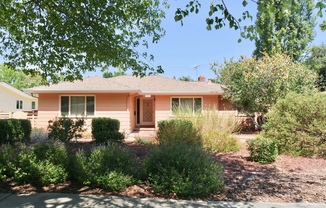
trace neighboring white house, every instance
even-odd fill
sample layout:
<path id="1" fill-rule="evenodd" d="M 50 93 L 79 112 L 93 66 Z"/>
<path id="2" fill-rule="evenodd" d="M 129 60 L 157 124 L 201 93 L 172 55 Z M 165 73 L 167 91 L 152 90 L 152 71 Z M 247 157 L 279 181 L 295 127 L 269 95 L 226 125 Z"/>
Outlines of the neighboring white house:
<path id="1" fill-rule="evenodd" d="M 38 108 L 38 98 L 32 96 L 19 90 L 4 82 L 0 82 L 0 113 L 13 113 L 19 111 L 30 111 L 37 110 Z"/>

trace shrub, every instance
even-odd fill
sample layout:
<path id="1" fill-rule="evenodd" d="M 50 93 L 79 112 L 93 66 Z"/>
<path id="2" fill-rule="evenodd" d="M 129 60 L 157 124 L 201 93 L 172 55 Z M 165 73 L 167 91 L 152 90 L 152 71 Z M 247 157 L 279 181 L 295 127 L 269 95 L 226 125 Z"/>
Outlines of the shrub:
<path id="1" fill-rule="evenodd" d="M 222 166 L 214 162 L 214 161 L 210 154 L 203 149 L 197 146 L 193 146 L 189 145 L 183 141 L 175 141 L 170 143 L 166 143 L 151 150 L 148 155 L 145 162 L 145 168 L 148 179 L 155 189 L 164 193 L 174 193 L 180 196 L 195 196 L 213 193 L 222 188 L 223 188 L 223 175 Z"/>
<path id="2" fill-rule="evenodd" d="M 59 140 L 63 142 L 67 142 L 74 138 L 77 139 L 77 138 L 81 138 L 82 134 L 81 134 L 84 130 L 83 128 L 85 123 L 83 118 L 82 120 L 82 118 L 74 120 L 70 118 L 64 117 L 60 117 L 62 118 L 57 118 L 53 121 L 49 121 L 48 129 L 49 133 L 48 135 L 50 139 Z"/>
<path id="3" fill-rule="evenodd" d="M 65 145 L 61 144 L 57 142 L 54 143 L 50 141 L 49 142 L 38 144 L 33 147 L 33 150 L 36 156 L 39 161 L 45 161 L 45 160 L 54 164 L 55 165 L 60 165 L 64 167 L 64 168 L 68 168 L 69 164 L 69 161 L 68 152 Z"/>
<path id="4" fill-rule="evenodd" d="M 25 143 L 30 141 L 31 129 L 31 124 L 29 120 L 25 119 L 1 119 L 0 122 L 0 145 L 3 144 L 10 143 L 10 144 L 22 142 Z"/>
<path id="5" fill-rule="evenodd" d="M 203 135 L 203 146 L 210 151 L 223 152 L 237 151 L 241 149 L 241 145 L 238 140 L 227 131 L 212 130 L 207 132 Z"/>
<path id="6" fill-rule="evenodd" d="M 67 180 L 68 176 L 66 169 L 68 162 L 67 154 L 64 154 L 64 152 L 58 150 L 62 147 L 44 148 L 45 144 L 36 147 L 26 146 L 21 144 L 13 146 L 5 145 L 1 147 L 0 160 L 1 164 L 3 164 L 3 168 L 0 164 L 0 175 L 1 179 L 5 178 L 10 177 L 16 182 L 20 184 L 29 183 L 37 183 L 41 185 L 47 185 L 51 183 L 63 182 Z M 57 151 L 57 154 L 52 153 Z M 5 164 L 1 162 L 6 161 Z"/>
<path id="7" fill-rule="evenodd" d="M 248 145 L 247 149 L 250 153 L 250 160 L 264 164 L 274 163 L 278 155 L 278 149 L 276 144 L 274 140 L 266 138 L 258 137 L 257 138 L 251 139 L 247 141 Z"/>
<path id="8" fill-rule="evenodd" d="M 127 151 L 120 146 L 116 144 L 109 143 L 109 145 L 105 146 L 99 146 L 94 148 L 90 153 L 84 152 L 78 152 L 74 161 L 72 168 L 72 175 L 81 183 L 87 185 L 94 185 L 98 187 L 113 191 L 120 190 L 131 184 L 135 183 L 137 178 L 139 178 L 139 172 L 136 161 L 131 153 Z"/>
<path id="9" fill-rule="evenodd" d="M 326 105 L 325 107 L 326 99 L 326 93 L 319 93 L 302 95 L 294 93 L 290 93 L 285 98 L 280 100 L 273 106 L 271 110 L 266 116 L 268 121 L 264 126 L 263 136 L 267 138 L 273 138 L 277 143 L 280 153 L 295 155 L 310 156 L 314 156 L 316 155 L 326 157 Z"/>
<path id="10" fill-rule="evenodd" d="M 106 144 L 109 142 L 120 142 L 124 139 L 124 135 L 122 133 L 118 132 L 120 128 L 120 121 L 116 119 L 106 118 L 94 118 L 92 121 L 92 134 L 94 138 L 96 143 L 101 144 Z"/>
<path id="11" fill-rule="evenodd" d="M 157 134 L 157 139 L 160 144 L 163 144 L 168 143 L 172 141 L 183 141 L 188 144 L 195 145 L 201 145 L 202 143 L 201 138 L 198 131 L 194 128 L 192 122 L 188 120 L 184 119 L 172 119 L 168 120 L 164 120 L 159 122 L 158 124 L 159 130 Z"/>
<path id="12" fill-rule="evenodd" d="M 37 128 L 33 128 L 31 134 L 31 142 L 34 143 L 39 143 L 46 142 L 48 139 L 48 134 L 46 130 L 47 129 Z"/>
<path id="13" fill-rule="evenodd" d="M 97 132 L 94 137 L 94 133 L 93 135 L 97 144 L 108 144 L 110 142 L 122 142 L 124 138 L 124 135 L 122 133 L 114 131 L 103 131 L 101 132 Z"/>
<path id="14" fill-rule="evenodd" d="M 199 137 L 202 138 L 201 142 L 204 147 L 216 151 L 234 151 L 240 149 L 240 144 L 232 137 L 232 133 L 236 132 L 240 130 L 241 124 L 240 120 L 232 113 L 222 113 L 218 111 L 216 106 L 212 106 L 208 107 L 203 111 L 193 114 L 191 109 L 187 109 L 187 106 L 183 107 L 184 111 L 180 111 L 175 115 L 176 119 L 182 120 L 186 120 L 192 123 L 193 128 L 197 130 Z"/>

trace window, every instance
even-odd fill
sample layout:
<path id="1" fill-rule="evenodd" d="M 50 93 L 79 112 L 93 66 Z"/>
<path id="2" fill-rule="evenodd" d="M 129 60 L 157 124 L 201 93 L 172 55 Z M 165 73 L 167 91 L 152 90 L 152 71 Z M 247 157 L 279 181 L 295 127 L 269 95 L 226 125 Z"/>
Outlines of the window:
<path id="1" fill-rule="evenodd" d="M 174 115 L 178 113 L 187 113 L 194 114 L 198 112 L 201 112 L 202 108 L 202 98 L 197 98 L 187 97 L 185 98 L 172 98 L 172 107 L 171 105 L 172 110 L 172 114 Z"/>
<path id="2" fill-rule="evenodd" d="M 23 101 L 21 100 L 17 100 L 16 103 L 16 109 L 23 109 Z"/>
<path id="3" fill-rule="evenodd" d="M 61 96 L 61 116 L 94 116 L 95 106 L 95 102 L 94 96 Z"/>
<path id="4" fill-rule="evenodd" d="M 36 109 L 36 103 L 37 102 L 33 101 L 31 103 L 31 108 L 32 110 Z"/>

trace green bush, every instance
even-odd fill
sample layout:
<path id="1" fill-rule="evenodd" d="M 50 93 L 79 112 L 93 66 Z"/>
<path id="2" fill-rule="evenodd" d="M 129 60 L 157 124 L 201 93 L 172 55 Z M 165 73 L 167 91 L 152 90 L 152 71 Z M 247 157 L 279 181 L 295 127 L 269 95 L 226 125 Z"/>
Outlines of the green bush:
<path id="1" fill-rule="evenodd" d="M 207 132 L 203 135 L 203 147 L 211 151 L 222 152 L 224 152 L 237 151 L 241 149 L 241 145 L 238 140 L 227 131 L 212 130 Z"/>
<path id="2" fill-rule="evenodd" d="M 201 137 L 198 131 L 194 128 L 192 123 L 190 120 L 182 119 L 171 119 L 169 120 L 165 120 L 158 122 L 159 131 L 157 133 L 157 139 L 160 144 L 163 144 L 168 143 L 172 141 L 183 141 L 188 144 L 195 145 L 202 145 L 202 142 Z"/>
<path id="3" fill-rule="evenodd" d="M 25 119 L 1 119 L 0 122 L 0 145 L 2 144 L 11 143 L 9 144 L 19 143 L 21 142 L 25 143 L 30 141 L 31 129 L 31 124 L 29 120 Z"/>
<path id="4" fill-rule="evenodd" d="M 85 131 L 84 126 L 85 122 L 83 118 L 81 118 L 74 120 L 70 118 L 64 117 L 60 117 L 62 118 L 57 118 L 53 121 L 49 121 L 48 130 L 49 131 L 48 136 L 50 139 L 59 140 L 63 142 L 68 142 L 72 139 L 75 138 L 75 139 L 83 137 L 82 136 L 81 132 Z"/>
<path id="5" fill-rule="evenodd" d="M 247 140 L 248 146 L 247 148 L 250 153 L 250 160 L 264 164 L 274 163 L 277 158 L 278 154 L 278 149 L 276 144 L 274 140 L 266 138 L 258 137 L 253 139 Z"/>
<path id="6" fill-rule="evenodd" d="M 166 143 L 151 150 L 148 155 L 145 162 L 145 168 L 148 179 L 155 189 L 164 193 L 174 193 L 180 196 L 198 196 L 213 193 L 223 188 L 223 173 L 222 166 L 214 162 L 214 161 L 210 154 L 203 149 L 197 146 L 193 146 L 189 145 L 183 141 L 175 141 L 170 143 Z"/>
<path id="7" fill-rule="evenodd" d="M 302 95 L 294 93 L 289 93 L 284 99 L 280 99 L 272 108 L 270 112 L 266 115 L 268 122 L 264 125 L 264 129 L 262 135 L 267 138 L 273 138 L 277 143 L 280 153 L 295 155 L 310 156 L 319 156 L 326 157 L 326 93 L 319 93 Z"/>
<path id="8" fill-rule="evenodd" d="M 97 144 L 108 144 L 110 142 L 122 142 L 124 138 L 124 135 L 122 133 L 114 131 L 104 131 L 102 132 L 97 132 L 94 137 L 94 133 L 93 135 Z"/>
<path id="9" fill-rule="evenodd" d="M 48 134 L 46 129 L 38 128 L 33 128 L 31 132 L 31 142 L 33 143 L 37 143 L 46 142 L 48 139 Z"/>
<path id="10" fill-rule="evenodd" d="M 51 183 L 65 182 L 68 178 L 68 173 L 66 169 L 68 163 L 68 159 L 67 154 L 63 151 L 61 146 L 54 146 L 51 148 L 44 148 L 45 144 L 42 144 L 42 147 L 38 146 L 34 147 L 20 144 L 15 146 L 3 145 L 1 148 L 0 161 L 3 166 L 0 165 L 0 175 L 1 179 L 9 177 L 14 181 L 20 184 L 29 183 L 37 183 L 41 185 L 47 185 Z M 1 162 L 6 161 L 3 163 Z"/>
<path id="11" fill-rule="evenodd" d="M 92 121 L 92 134 L 94 138 L 96 143 L 101 144 L 106 144 L 109 142 L 120 142 L 124 139 L 124 135 L 123 134 L 119 132 L 120 126 L 120 121 L 116 119 L 108 118 L 94 118 Z"/>
<path id="12" fill-rule="evenodd" d="M 84 152 L 78 152 L 72 166 L 72 174 L 76 180 L 85 185 L 92 185 L 112 191 L 120 190 L 124 188 L 129 185 L 134 184 L 140 176 L 138 166 L 133 154 L 127 151 L 117 144 L 110 143 L 106 146 L 99 146 L 94 148 L 90 153 Z"/>

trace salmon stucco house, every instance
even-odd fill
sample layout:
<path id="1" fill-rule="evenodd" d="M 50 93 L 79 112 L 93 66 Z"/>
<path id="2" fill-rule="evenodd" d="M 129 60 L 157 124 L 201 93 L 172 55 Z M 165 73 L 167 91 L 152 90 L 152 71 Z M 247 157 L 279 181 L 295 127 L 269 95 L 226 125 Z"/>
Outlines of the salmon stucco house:
<path id="1" fill-rule="evenodd" d="M 56 117 L 66 116 L 74 118 L 79 117 L 85 118 L 89 126 L 92 118 L 99 117 L 108 117 L 120 120 L 120 131 L 128 134 L 137 128 L 145 126 L 147 127 L 156 128 L 158 121 L 164 120 L 170 118 L 173 114 L 172 110 L 173 106 L 180 106 L 186 103 L 193 111 L 200 110 L 204 110 L 211 106 L 215 105 L 220 110 L 230 110 L 230 103 L 222 98 L 223 92 L 220 85 L 210 82 L 205 82 L 205 77 L 200 76 L 198 82 L 189 82 L 177 80 L 160 76 L 148 76 L 142 78 L 128 75 L 109 78 L 104 78 L 95 76 L 72 82 L 64 82 L 48 86 L 43 86 L 25 89 L 26 92 L 38 94 L 38 115 L 37 126 L 40 128 L 47 128 L 48 122 Z"/>

